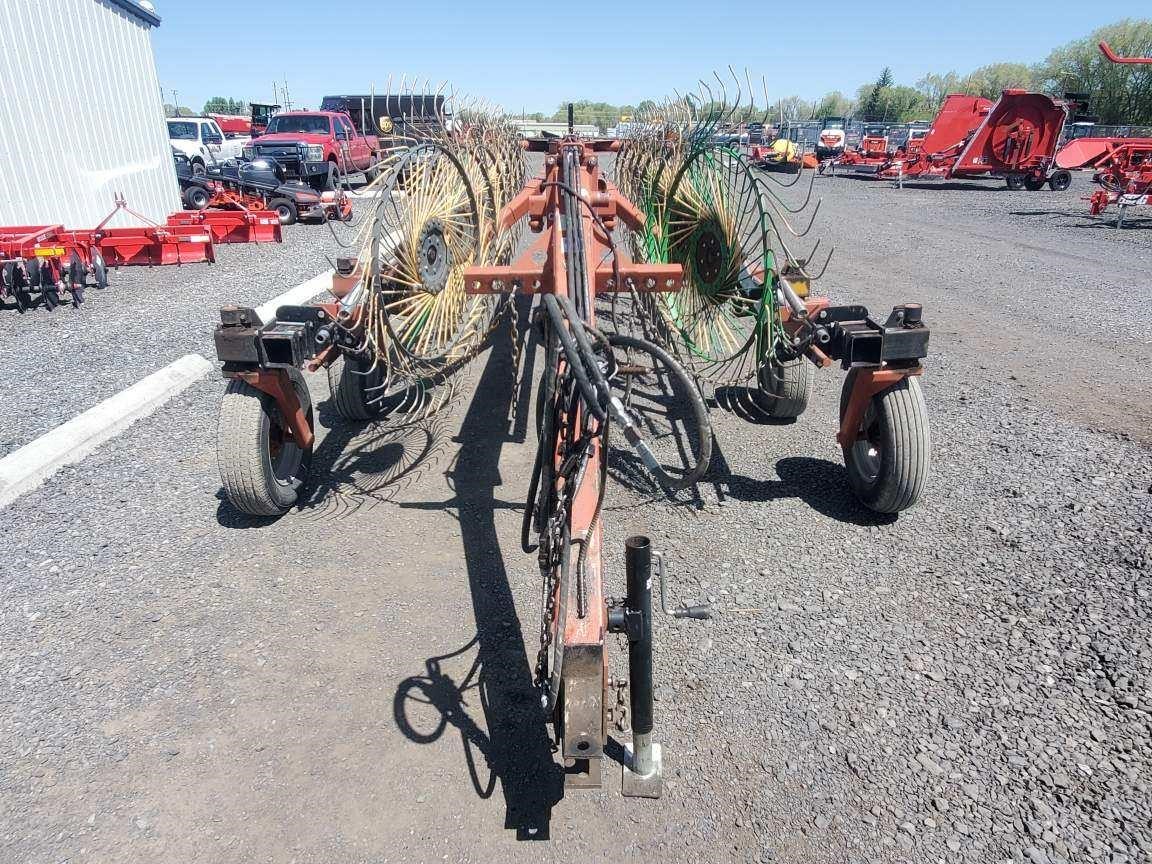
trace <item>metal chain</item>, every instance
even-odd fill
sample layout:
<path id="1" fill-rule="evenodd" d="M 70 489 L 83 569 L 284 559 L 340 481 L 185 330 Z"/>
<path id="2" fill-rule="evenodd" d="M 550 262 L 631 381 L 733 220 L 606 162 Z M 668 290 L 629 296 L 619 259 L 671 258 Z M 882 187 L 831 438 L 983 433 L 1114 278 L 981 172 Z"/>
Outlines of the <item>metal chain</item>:
<path id="1" fill-rule="evenodd" d="M 541 617 L 540 641 L 535 670 L 535 685 L 544 695 L 550 691 L 549 652 L 552 642 L 552 619 L 556 612 L 557 597 L 555 576 L 561 563 L 560 549 L 563 538 L 563 529 L 567 515 L 566 503 L 562 503 L 560 507 L 548 521 L 545 536 L 541 538 L 540 549 L 538 556 L 542 576 L 544 580 L 545 602 Z"/>
<path id="2" fill-rule="evenodd" d="M 515 286 L 508 298 L 510 323 L 509 330 L 509 337 L 511 341 L 512 371 L 512 386 L 513 398 L 511 399 L 512 411 L 511 419 L 514 425 L 517 418 L 519 403 L 518 395 L 520 390 L 521 380 L 522 345 L 519 338 L 520 314 L 517 306 L 518 292 Z"/>

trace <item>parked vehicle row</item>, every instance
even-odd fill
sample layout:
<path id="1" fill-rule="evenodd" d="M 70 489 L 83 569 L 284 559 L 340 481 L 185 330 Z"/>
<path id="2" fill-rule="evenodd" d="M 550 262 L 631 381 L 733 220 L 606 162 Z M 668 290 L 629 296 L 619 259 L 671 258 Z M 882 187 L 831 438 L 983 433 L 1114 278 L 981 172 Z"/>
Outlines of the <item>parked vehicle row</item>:
<path id="1" fill-rule="evenodd" d="M 172 147 L 187 156 L 194 172 L 200 174 L 204 173 L 207 167 L 241 157 L 243 145 L 250 139 L 239 136 L 229 138 L 224 133 L 217 120 L 210 117 L 184 117 L 167 120 L 169 139 Z"/>

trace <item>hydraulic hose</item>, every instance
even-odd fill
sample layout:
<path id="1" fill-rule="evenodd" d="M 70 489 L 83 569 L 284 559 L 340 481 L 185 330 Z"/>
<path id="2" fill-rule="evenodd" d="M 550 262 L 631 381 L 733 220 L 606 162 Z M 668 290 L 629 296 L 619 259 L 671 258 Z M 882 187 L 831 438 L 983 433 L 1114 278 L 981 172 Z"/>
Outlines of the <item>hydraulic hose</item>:
<path id="1" fill-rule="evenodd" d="M 611 388 L 599 365 L 599 359 L 593 350 L 585 331 L 583 321 L 576 317 L 575 310 L 570 298 L 563 296 L 545 295 L 545 301 L 551 300 L 558 306 L 562 306 L 574 325 L 572 329 L 580 356 L 583 361 L 586 375 L 590 374 L 599 398 L 603 398 L 609 414 L 620 426 L 626 439 L 640 457 L 646 467 L 662 486 L 671 491 L 684 487 L 684 482 L 674 478 L 665 471 L 646 442 L 620 399 L 612 393 Z"/>
<path id="2" fill-rule="evenodd" d="M 602 422 L 607 415 L 590 377 L 586 362 L 572 334 L 578 331 L 582 332 L 582 325 L 578 318 L 570 330 L 567 325 L 568 321 L 556 296 L 551 294 L 545 294 L 543 299 L 545 307 L 570 367 L 579 387 L 585 403 L 596 419 Z M 599 373 L 599 365 L 592 363 L 593 374 Z"/>

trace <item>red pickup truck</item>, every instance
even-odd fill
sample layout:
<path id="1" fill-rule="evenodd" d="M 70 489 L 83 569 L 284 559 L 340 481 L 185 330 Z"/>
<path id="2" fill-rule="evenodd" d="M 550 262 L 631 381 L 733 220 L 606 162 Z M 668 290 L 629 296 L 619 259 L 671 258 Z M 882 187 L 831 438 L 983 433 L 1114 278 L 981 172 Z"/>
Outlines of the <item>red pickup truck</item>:
<path id="1" fill-rule="evenodd" d="M 359 134 L 347 114 L 322 111 L 291 111 L 277 114 L 270 119 L 266 131 L 244 147 L 243 153 L 245 160 L 274 159 L 289 177 L 296 177 L 318 188 L 333 184 L 340 175 L 361 172 L 371 182 L 379 173 L 380 147 L 377 136 Z"/>

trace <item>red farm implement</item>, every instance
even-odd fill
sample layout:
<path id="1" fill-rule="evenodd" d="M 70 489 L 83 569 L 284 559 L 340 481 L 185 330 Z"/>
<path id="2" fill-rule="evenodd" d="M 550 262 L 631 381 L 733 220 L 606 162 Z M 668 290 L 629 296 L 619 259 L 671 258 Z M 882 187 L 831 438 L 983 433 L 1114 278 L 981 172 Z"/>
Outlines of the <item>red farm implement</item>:
<path id="1" fill-rule="evenodd" d="M 1101 215 L 1111 206 L 1117 206 L 1117 228 L 1122 227 L 1128 210 L 1133 207 L 1152 206 L 1152 138 L 1081 138 L 1068 142 L 1057 156 L 1057 161 L 1063 168 L 1094 170 L 1093 181 L 1101 186 L 1089 198 L 1091 215 Z M 1152 65 L 1152 58 L 1118 56 L 1105 41 L 1098 45 L 1106 58 L 1113 63 L 1128 65 Z"/>
<path id="2" fill-rule="evenodd" d="M 98 249 L 109 266 L 189 264 L 215 261 L 211 235 L 200 225 L 161 225 L 130 209 L 123 199 L 119 198 L 113 211 L 96 228 L 89 230 L 69 230 L 64 233 L 78 247 L 90 246 Z M 118 211 L 123 211 L 135 217 L 142 224 L 129 226 L 107 227 Z"/>
<path id="3" fill-rule="evenodd" d="M 1056 147 L 1068 115 L 1067 105 L 1044 95 L 1017 90 L 1005 90 L 994 104 L 980 97 L 957 94 L 948 95 L 930 131 L 914 156 L 895 159 L 880 171 L 880 177 L 899 181 L 908 180 L 1004 178 L 1010 189 L 1040 190 L 1046 183 L 1056 192 L 1068 188 L 1072 179 L 1066 170 L 1053 170 Z"/>
<path id="4" fill-rule="evenodd" d="M 0 300 L 13 302 L 21 313 L 36 303 L 36 294 L 50 311 L 60 304 L 65 293 L 70 294 L 72 305 L 78 306 L 83 302 L 85 289 L 90 283 L 99 288 L 107 287 L 107 269 L 101 252 L 95 245 L 76 242 L 61 225 L 51 226 L 17 226 L 0 228 Z"/>
<path id="5" fill-rule="evenodd" d="M 181 211 L 170 215 L 167 221 L 168 226 L 201 226 L 210 233 L 213 243 L 223 244 L 236 243 L 265 243 L 282 242 L 282 221 L 277 211 L 269 209 L 263 196 L 246 194 L 241 191 L 227 188 L 221 184 L 209 183 L 211 190 L 210 204 L 208 208 Z"/>
<path id="6" fill-rule="evenodd" d="M 846 150 L 839 158 L 820 162 L 820 173 L 835 173 L 837 168 L 842 168 L 851 173 L 868 174 L 877 174 L 896 159 L 907 159 L 907 152 L 891 148 L 889 133 L 887 127 L 868 125 L 865 130 L 858 147 Z"/>
<path id="7" fill-rule="evenodd" d="M 130 209 L 123 199 L 117 199 L 115 209 L 93 229 L 69 229 L 61 225 L 0 227 L 0 301 L 12 301 L 21 313 L 39 301 L 50 310 L 59 305 L 65 293 L 70 294 L 73 307 L 81 305 L 86 287 L 106 288 L 108 281 L 108 268 L 130 265 L 156 265 L 211 262 L 215 260 L 211 233 L 202 225 L 159 225 Z M 121 210 L 141 221 L 140 225 L 109 227 L 108 223 Z"/>

